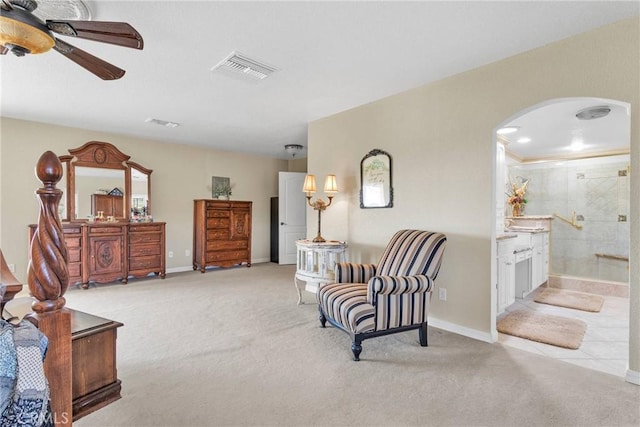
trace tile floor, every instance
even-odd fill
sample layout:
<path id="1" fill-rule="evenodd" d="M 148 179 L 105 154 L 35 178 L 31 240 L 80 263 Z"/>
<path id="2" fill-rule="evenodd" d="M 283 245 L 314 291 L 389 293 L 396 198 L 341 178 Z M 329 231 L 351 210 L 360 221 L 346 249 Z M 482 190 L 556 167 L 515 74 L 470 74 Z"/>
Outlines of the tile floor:
<path id="1" fill-rule="evenodd" d="M 533 301 L 534 293 L 508 307 L 507 311 L 524 308 L 548 314 L 581 319 L 587 323 L 587 329 L 580 348 L 576 350 L 572 350 L 532 341 L 505 334 L 499 333 L 499 343 L 571 363 L 588 368 L 622 377 L 626 375 L 628 360 L 629 312 L 629 299 L 611 296 L 603 296 L 605 300 L 602 309 L 599 313 L 594 313 L 537 303 Z"/>

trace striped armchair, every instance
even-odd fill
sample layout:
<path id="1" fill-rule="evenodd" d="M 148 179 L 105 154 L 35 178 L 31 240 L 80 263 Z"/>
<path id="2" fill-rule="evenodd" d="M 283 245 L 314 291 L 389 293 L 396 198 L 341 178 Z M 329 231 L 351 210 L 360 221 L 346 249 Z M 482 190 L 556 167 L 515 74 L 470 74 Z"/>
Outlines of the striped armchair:
<path id="1" fill-rule="evenodd" d="M 325 327 L 327 321 L 334 326 L 348 333 L 352 340 L 353 360 L 358 361 L 362 349 L 362 341 L 369 338 L 415 329 L 419 329 L 419 337 L 421 346 L 427 346 L 427 327 L 429 298 L 434 285 L 434 281 L 440 269 L 442 255 L 446 244 L 445 234 L 416 230 L 401 230 L 395 234 L 387 246 L 378 265 L 366 264 L 340 263 L 336 265 L 336 283 L 320 285 L 317 295 L 321 326 Z"/>

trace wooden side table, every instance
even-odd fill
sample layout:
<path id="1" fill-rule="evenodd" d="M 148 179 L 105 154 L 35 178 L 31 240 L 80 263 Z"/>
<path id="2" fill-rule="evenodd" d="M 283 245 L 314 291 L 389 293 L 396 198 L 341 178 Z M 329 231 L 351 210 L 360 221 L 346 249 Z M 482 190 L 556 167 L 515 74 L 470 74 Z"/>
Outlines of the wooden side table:
<path id="1" fill-rule="evenodd" d="M 73 378 L 72 383 L 73 405 L 73 422 L 85 416 L 121 398 L 121 381 L 117 378 L 116 351 L 117 328 L 122 327 L 122 323 L 75 310 L 68 309 L 71 313 Z"/>
<path id="2" fill-rule="evenodd" d="M 347 243 L 343 241 L 328 241 L 320 243 L 316 243 L 309 240 L 296 240 L 297 254 L 297 270 L 294 278 L 294 282 L 298 296 L 298 305 L 302 304 L 302 298 L 301 287 L 304 282 L 304 289 L 309 292 L 316 293 L 320 284 L 333 282 L 335 278 L 334 270 L 336 263 L 345 261 L 345 252 L 347 247 Z"/>

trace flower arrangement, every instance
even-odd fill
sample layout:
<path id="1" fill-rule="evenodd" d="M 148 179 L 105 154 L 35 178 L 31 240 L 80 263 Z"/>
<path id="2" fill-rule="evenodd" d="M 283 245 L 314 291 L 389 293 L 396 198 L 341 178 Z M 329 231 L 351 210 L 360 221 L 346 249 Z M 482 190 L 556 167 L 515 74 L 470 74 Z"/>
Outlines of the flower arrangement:
<path id="1" fill-rule="evenodd" d="M 530 180 L 525 180 L 520 177 L 520 183 L 516 182 L 510 182 L 510 192 L 506 192 L 508 204 L 512 206 L 513 216 L 521 216 L 524 209 L 524 205 L 527 203 L 527 199 L 525 197 L 527 186 Z"/>
<path id="2" fill-rule="evenodd" d="M 222 196 L 227 198 L 232 195 L 232 189 L 231 185 L 227 184 L 217 184 L 214 189 L 214 197 L 218 197 Z"/>

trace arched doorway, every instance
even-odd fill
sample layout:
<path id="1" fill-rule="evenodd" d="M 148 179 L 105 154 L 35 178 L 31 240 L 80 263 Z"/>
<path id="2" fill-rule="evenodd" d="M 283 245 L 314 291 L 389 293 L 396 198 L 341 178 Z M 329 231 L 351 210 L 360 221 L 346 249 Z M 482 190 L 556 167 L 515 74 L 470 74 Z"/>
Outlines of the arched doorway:
<path id="1" fill-rule="evenodd" d="M 500 124 L 495 130 L 512 127 L 512 134 L 496 134 L 497 154 L 495 164 L 496 224 L 497 248 L 492 274 L 499 286 L 492 291 L 492 326 L 512 311 L 523 310 L 576 319 L 587 324 L 587 329 L 579 349 L 569 350 L 495 332 L 501 343 L 624 377 L 628 358 L 629 321 L 628 278 L 629 230 L 629 171 L 630 125 L 629 104 L 600 98 L 567 98 L 550 100 L 517 113 Z M 500 265 L 500 239 L 505 234 L 525 234 L 547 223 L 551 224 L 549 236 L 549 261 L 547 286 L 565 291 L 601 295 L 606 301 L 600 314 L 534 302 L 537 291 L 535 282 L 530 288 L 521 284 L 535 276 L 531 264 L 515 261 L 514 296 L 505 300 L 505 288 L 510 289 L 511 284 L 499 280 L 510 272 Z M 516 223 L 529 225 L 530 229 L 513 227 L 505 233 L 503 226 L 512 220 L 510 211 L 506 211 L 508 194 L 515 180 L 517 187 L 525 186 L 527 199 L 525 217 L 533 220 Z"/>

